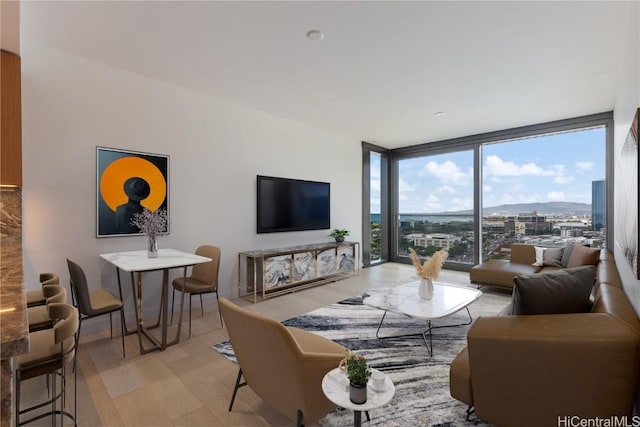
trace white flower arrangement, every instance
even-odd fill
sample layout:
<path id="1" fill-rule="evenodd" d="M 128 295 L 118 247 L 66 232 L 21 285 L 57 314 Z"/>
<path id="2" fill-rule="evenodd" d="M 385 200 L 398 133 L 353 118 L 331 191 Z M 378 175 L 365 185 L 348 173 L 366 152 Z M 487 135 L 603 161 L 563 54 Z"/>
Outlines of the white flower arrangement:
<path id="1" fill-rule="evenodd" d="M 418 277 L 425 279 L 430 279 L 434 280 L 438 278 L 441 268 L 449 254 L 444 248 L 434 253 L 432 257 L 428 259 L 422 265 L 418 256 L 413 248 L 409 248 L 410 256 L 412 263 L 416 269 Z"/>
<path id="2" fill-rule="evenodd" d="M 130 224 L 139 228 L 141 233 L 146 234 L 149 238 L 154 239 L 160 234 L 167 231 L 168 217 L 167 209 L 162 208 L 152 212 L 145 207 L 142 213 L 134 213 L 130 221 Z"/>

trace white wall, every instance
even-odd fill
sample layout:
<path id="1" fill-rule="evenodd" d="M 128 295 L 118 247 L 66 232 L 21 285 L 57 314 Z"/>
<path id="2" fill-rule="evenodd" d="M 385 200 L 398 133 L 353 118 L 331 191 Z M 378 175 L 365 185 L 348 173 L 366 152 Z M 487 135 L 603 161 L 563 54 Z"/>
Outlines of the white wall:
<path id="1" fill-rule="evenodd" d="M 617 161 L 626 137 L 629 131 L 632 119 L 637 109 L 640 105 L 640 29 L 637 24 L 640 19 L 640 3 L 630 4 L 630 13 L 626 22 L 627 36 L 625 43 L 623 65 L 620 71 L 620 91 L 617 97 L 614 113 L 615 130 L 614 128 L 615 163 Z M 614 250 L 616 261 L 626 292 L 635 308 L 636 312 L 640 315 L 640 281 L 636 277 L 621 251 L 620 247 L 616 243 Z M 616 191 L 614 205 L 618 206 L 620 195 Z"/>
<path id="2" fill-rule="evenodd" d="M 92 288 L 104 287 L 117 292 L 115 268 L 98 258 L 100 253 L 144 249 L 146 240 L 143 236 L 96 238 L 96 145 L 170 155 L 170 190 L 171 235 L 159 238 L 159 246 L 191 251 L 200 244 L 209 243 L 221 246 L 220 295 L 237 297 L 237 255 L 238 251 L 329 241 L 328 230 L 256 235 L 256 175 L 260 174 L 331 182 L 331 227 L 351 229 L 351 240 L 361 241 L 361 145 L 358 141 L 243 107 L 38 45 L 22 43 L 23 89 L 24 241 L 25 280 L 27 289 L 38 288 L 38 272 L 57 272 L 68 286 L 67 256 L 84 266 Z M 145 276 L 145 302 L 149 308 L 159 300 L 160 274 Z M 125 277 L 125 295 L 129 305 L 131 296 L 129 277 Z M 92 328 L 104 327 L 104 321 Z"/>

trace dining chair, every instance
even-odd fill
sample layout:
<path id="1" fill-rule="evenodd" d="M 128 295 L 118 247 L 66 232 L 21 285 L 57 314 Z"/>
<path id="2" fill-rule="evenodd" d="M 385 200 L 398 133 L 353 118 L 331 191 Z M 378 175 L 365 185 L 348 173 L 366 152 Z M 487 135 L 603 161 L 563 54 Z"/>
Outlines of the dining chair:
<path id="1" fill-rule="evenodd" d="M 173 312 L 176 290 L 180 292 L 184 292 L 189 294 L 189 337 L 191 337 L 191 319 L 192 295 L 200 295 L 201 309 L 202 316 L 204 316 L 202 294 L 209 293 L 215 293 L 218 302 L 218 276 L 221 253 L 221 248 L 209 245 L 201 245 L 196 250 L 194 254 L 210 258 L 212 261 L 200 264 L 194 265 L 190 276 L 186 277 L 186 282 L 184 277 L 175 278 L 172 284 L 173 288 L 172 301 L 171 323 L 173 320 Z M 221 326 L 222 328 L 222 316 L 219 311 Z"/>
<path id="2" fill-rule="evenodd" d="M 15 426 L 19 426 L 48 416 L 52 416 L 51 425 L 56 425 L 55 416 L 60 414 L 60 425 L 64 425 L 64 416 L 70 418 L 77 425 L 76 417 L 77 411 L 77 372 L 75 368 L 79 325 L 79 319 L 78 310 L 70 304 L 62 303 L 48 303 L 47 308 L 50 319 L 55 322 L 53 328 L 30 333 L 30 349 L 28 353 L 20 355 L 15 359 Z M 47 383 L 51 382 L 52 387 L 49 393 L 50 399 L 44 402 L 38 403 L 24 409 L 20 409 L 21 391 L 21 383 L 26 380 L 43 375 L 47 375 Z M 65 410 L 67 388 L 66 387 L 66 369 L 67 365 L 72 365 L 74 374 L 74 405 L 73 414 Z M 39 413 L 26 420 L 20 420 L 20 416 L 51 404 L 51 411 Z M 60 391 L 58 392 L 56 382 L 56 377 L 60 377 Z M 57 401 L 61 402 L 60 409 L 57 409 Z"/>
<path id="3" fill-rule="evenodd" d="M 27 313 L 29 332 L 34 332 L 39 330 L 46 329 L 53 327 L 54 322 L 50 317 L 48 311 L 48 305 L 52 303 L 67 303 L 67 295 L 66 290 L 64 287 L 57 285 L 47 285 L 42 287 L 42 292 L 46 299 L 46 305 L 33 306 L 27 308 Z"/>
<path id="4" fill-rule="evenodd" d="M 39 276 L 39 280 L 41 287 L 40 289 L 27 291 L 26 293 L 27 303 L 27 307 L 31 307 L 46 304 L 46 298 L 43 294 L 42 287 L 49 285 L 59 285 L 59 276 L 54 273 L 41 273 Z"/>
<path id="5" fill-rule="evenodd" d="M 109 314 L 111 339 L 113 336 L 112 313 L 116 311 L 120 311 L 121 323 L 121 332 L 123 355 L 125 358 L 125 321 L 123 305 L 122 301 L 115 296 L 112 292 L 102 289 L 90 291 L 88 285 L 86 276 L 83 269 L 76 263 L 67 258 L 68 269 L 69 269 L 73 303 L 78 309 L 80 316 L 80 320 L 79 331 L 80 331 L 83 320 L 107 314 Z"/>
<path id="6" fill-rule="evenodd" d="M 219 305 L 239 367 L 239 370 L 229 406 L 231 412 L 238 388 L 247 385 L 267 404 L 288 418 L 296 420 L 296 426 L 313 424 L 336 407 L 327 399 L 322 390 L 322 379 L 328 372 L 337 367 L 346 354 L 344 347 L 320 335 L 294 327 L 285 326 L 277 321 L 241 307 L 224 298 L 220 298 Z"/>

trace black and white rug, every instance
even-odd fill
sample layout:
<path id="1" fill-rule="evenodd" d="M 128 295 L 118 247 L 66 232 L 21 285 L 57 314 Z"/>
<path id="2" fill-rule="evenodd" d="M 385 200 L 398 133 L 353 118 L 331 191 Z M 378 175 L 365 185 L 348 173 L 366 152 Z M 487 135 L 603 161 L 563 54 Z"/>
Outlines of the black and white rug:
<path id="1" fill-rule="evenodd" d="M 379 409 L 370 412 L 372 426 L 485 426 L 483 422 L 473 417 L 471 421 L 465 421 L 467 406 L 451 397 L 449 393 L 449 365 L 466 344 L 466 332 L 470 326 L 461 326 L 433 329 L 433 357 L 430 357 L 422 337 L 378 339 L 375 333 L 384 311 L 371 308 L 362 304 L 362 295 L 341 301 L 283 322 L 284 324 L 315 332 L 344 346 L 366 357 L 371 366 L 386 373 L 396 385 L 396 394 L 390 403 Z M 426 322 L 388 313 L 380 331 L 381 337 L 415 332 L 420 333 L 426 329 Z M 483 315 L 494 315 L 507 305 L 511 298 L 507 295 L 486 293 L 469 307 L 473 318 Z M 347 426 L 353 423 L 353 412 L 338 408 L 318 422 L 322 426 Z M 468 322 L 466 309 L 451 316 L 434 322 L 433 326 L 453 325 Z M 214 346 L 215 350 L 235 362 L 231 344 L 227 341 Z"/>

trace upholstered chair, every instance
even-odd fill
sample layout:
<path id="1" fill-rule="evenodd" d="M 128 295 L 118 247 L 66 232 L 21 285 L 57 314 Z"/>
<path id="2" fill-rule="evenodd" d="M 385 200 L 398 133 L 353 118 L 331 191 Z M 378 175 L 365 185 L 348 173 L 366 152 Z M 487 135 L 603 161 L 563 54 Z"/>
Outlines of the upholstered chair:
<path id="1" fill-rule="evenodd" d="M 49 285 L 59 285 L 59 276 L 54 273 L 41 273 L 39 276 L 39 280 L 41 285 L 41 289 L 26 291 L 27 307 L 42 305 L 46 305 L 46 298 L 43 292 L 43 287 Z"/>
<path id="2" fill-rule="evenodd" d="M 175 278 L 172 284 L 173 288 L 171 321 L 173 321 L 173 310 L 175 299 L 175 291 L 189 293 L 189 337 L 191 337 L 192 299 L 192 295 L 200 295 L 201 315 L 204 316 L 202 294 L 209 293 L 215 293 L 218 301 L 218 276 L 221 254 L 221 250 L 219 247 L 207 245 L 202 245 L 196 249 L 195 254 L 213 259 L 212 261 L 200 264 L 194 265 L 190 276 L 186 277 L 186 282 L 184 277 Z M 219 313 L 221 325 L 222 327 L 222 315 Z"/>
<path id="3" fill-rule="evenodd" d="M 338 344 L 319 335 L 293 327 L 287 327 L 274 320 L 235 305 L 225 298 L 220 298 L 219 305 L 239 366 L 239 370 L 229 409 L 231 411 L 239 387 L 247 385 L 267 404 L 285 416 L 295 420 L 298 426 L 313 424 L 336 407 L 325 396 L 322 390 L 322 378 L 332 369 L 337 367 L 345 355 L 345 348 Z"/>
<path id="4" fill-rule="evenodd" d="M 29 332 L 33 332 L 38 330 L 51 328 L 55 322 L 49 317 L 48 309 L 47 306 L 52 303 L 67 303 L 67 295 L 66 290 L 64 287 L 57 285 L 47 285 L 42 287 L 42 292 L 46 299 L 46 305 L 41 305 L 30 307 L 27 310 Z"/>
<path id="5" fill-rule="evenodd" d="M 69 269 L 73 303 L 77 307 L 80 314 L 80 322 L 79 331 L 83 320 L 107 314 L 109 314 L 111 339 L 113 336 L 112 313 L 118 311 L 120 312 L 121 322 L 121 332 L 123 355 L 125 358 L 125 319 L 122 301 L 115 296 L 112 292 L 102 289 L 90 291 L 84 271 L 77 263 L 67 259 L 68 269 Z"/>
<path id="6" fill-rule="evenodd" d="M 60 425 L 64 425 L 62 417 L 67 416 L 77 425 L 75 418 L 77 405 L 76 371 L 74 368 L 74 407 L 73 414 L 65 410 L 66 396 L 66 367 L 70 365 L 75 368 L 75 360 L 77 340 L 77 335 L 79 328 L 79 317 L 77 309 L 70 304 L 62 303 L 48 303 L 47 307 L 50 319 L 56 323 L 52 328 L 30 333 L 30 351 L 17 357 L 15 361 L 15 426 L 19 426 L 48 416 L 52 416 L 51 425 L 56 425 L 55 415 L 60 414 Z M 47 375 L 47 381 L 52 385 L 48 401 L 36 404 L 28 408 L 22 409 L 20 407 L 22 381 L 43 375 Z M 51 404 L 51 411 L 37 414 L 26 420 L 20 418 L 30 412 Z M 59 376 L 60 380 L 60 393 L 57 389 L 56 380 Z M 61 403 L 60 409 L 57 409 L 57 402 Z"/>

